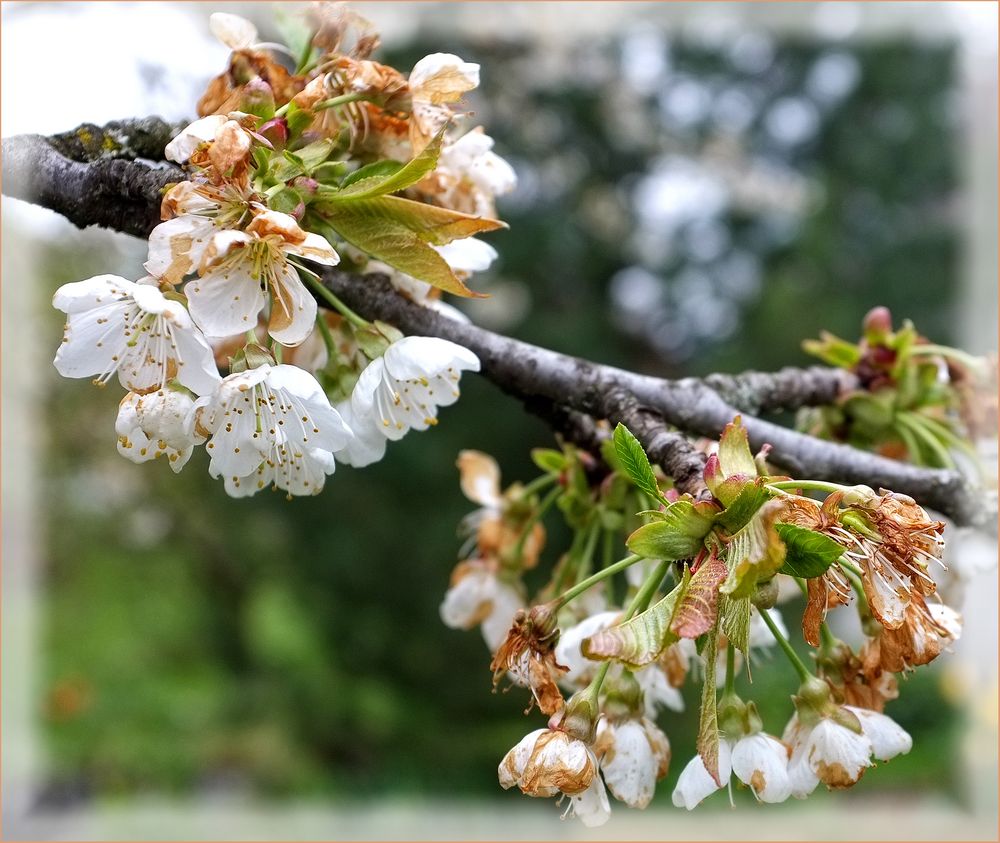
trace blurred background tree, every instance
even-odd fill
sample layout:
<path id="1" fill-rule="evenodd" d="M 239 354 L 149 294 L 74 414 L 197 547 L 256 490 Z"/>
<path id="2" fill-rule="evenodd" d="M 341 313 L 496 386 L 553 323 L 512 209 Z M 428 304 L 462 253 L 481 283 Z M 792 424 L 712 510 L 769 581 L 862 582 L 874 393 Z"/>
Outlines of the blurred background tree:
<path id="1" fill-rule="evenodd" d="M 163 463 L 140 467 L 120 459 L 107 432 L 116 407 L 86 383 L 60 381 L 48 371 L 44 396 L 44 653 L 40 705 L 50 763 L 45 801 L 166 791 L 353 796 L 399 792 L 494 795 L 496 762 L 524 729 L 523 694 L 489 694 L 488 655 L 478 634 L 445 629 L 436 611 L 459 547 L 454 527 L 470 508 L 448 467 L 462 447 L 484 450 L 498 457 L 508 481 L 530 478 L 529 447 L 552 444 L 549 430 L 487 384 L 468 377 L 462 401 L 444 413 L 440 427 L 391 446 L 387 459 L 362 473 L 341 467 L 320 497 L 287 502 L 279 495 L 233 501 L 209 478 L 203 453 L 176 479 Z M 799 343 L 824 328 L 854 338 L 869 307 L 884 303 L 938 342 L 962 344 L 954 329 L 960 239 L 953 212 L 957 193 L 954 47 L 904 40 L 867 43 L 779 40 L 753 27 L 719 44 L 682 36 L 647 21 L 639 27 L 555 48 L 543 40 L 491 34 L 446 38 L 426 27 L 379 56 L 403 70 L 431 51 L 450 51 L 483 65 L 483 84 L 469 105 L 518 171 L 521 185 L 499 207 L 511 230 L 491 238 L 501 256 L 493 272 L 475 280 L 493 298 L 461 305 L 479 323 L 559 350 L 668 376 L 807 363 Z M 892 788 L 953 789 L 960 715 L 933 667 L 912 679 L 888 712 L 914 736 L 914 752 L 859 785 L 856 796 Z M 36 305 L 41 332 L 56 345 L 61 319 L 47 304 L 57 284 L 108 270 L 108 245 L 82 235 L 46 244 Z M 664 801 L 694 744 L 694 712 L 661 720 L 673 743 L 675 762 L 656 799 Z M 118 238 L 122 266 L 136 266 L 143 252 Z M 783 718 L 792 708 L 782 694 L 760 707 Z M 552 521 L 548 559 L 558 556 L 564 536 Z"/>

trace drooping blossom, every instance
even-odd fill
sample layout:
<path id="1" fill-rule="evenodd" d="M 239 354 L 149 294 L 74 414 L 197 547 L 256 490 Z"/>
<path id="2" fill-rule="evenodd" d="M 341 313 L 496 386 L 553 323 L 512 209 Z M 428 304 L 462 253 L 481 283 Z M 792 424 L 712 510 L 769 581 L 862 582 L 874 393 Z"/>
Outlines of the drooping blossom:
<path id="1" fill-rule="evenodd" d="M 513 580 L 503 578 L 496 560 L 470 559 L 459 563 L 452 573 L 450 585 L 440 606 L 440 615 L 446 626 L 455 629 L 470 629 L 476 625 L 480 626 L 485 641 L 492 654 L 502 644 L 516 613 L 525 605 L 525 596 Z"/>
<path id="2" fill-rule="evenodd" d="M 431 139 L 452 117 L 451 104 L 458 101 L 464 94 L 478 87 L 480 66 L 475 63 L 466 62 L 457 56 L 446 53 L 436 53 L 424 57 L 413 67 L 408 80 L 411 99 L 410 138 L 414 154 L 419 153 Z"/>
<path id="3" fill-rule="evenodd" d="M 358 426 L 373 424 L 387 439 L 399 440 L 411 429 L 422 431 L 437 423 L 437 408 L 455 403 L 459 396 L 459 381 L 463 370 L 479 371 L 479 359 L 468 349 L 446 340 L 429 337 L 406 337 L 391 344 L 383 356 L 372 361 L 361 374 L 352 394 L 352 406 Z"/>
<path id="4" fill-rule="evenodd" d="M 656 782 L 667 774 L 671 756 L 670 744 L 666 736 L 651 719 L 640 714 L 621 718 L 603 718 L 598 724 L 595 748 L 604 782 L 611 794 L 631 807 L 641 809 L 647 807 L 655 792 Z"/>
<path id="5" fill-rule="evenodd" d="M 504 790 L 516 786 L 526 795 L 549 798 L 562 794 L 570 798 L 569 811 L 589 827 L 600 826 L 610 818 L 610 806 L 605 788 L 598 771 L 598 762 L 593 750 L 588 744 L 562 730 L 546 728 L 531 732 L 523 738 L 505 755 L 498 768 L 499 781 Z"/>

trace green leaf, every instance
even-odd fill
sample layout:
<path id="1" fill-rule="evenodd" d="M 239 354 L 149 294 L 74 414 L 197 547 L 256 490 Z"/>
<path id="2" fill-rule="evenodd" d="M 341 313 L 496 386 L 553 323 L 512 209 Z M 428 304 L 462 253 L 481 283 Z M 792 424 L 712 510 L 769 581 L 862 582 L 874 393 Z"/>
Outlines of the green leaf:
<path id="1" fill-rule="evenodd" d="M 785 544 L 786 554 L 784 563 L 780 569 L 781 573 L 804 578 L 811 578 L 820 576 L 845 552 L 845 548 L 833 539 L 815 531 L 795 525 L 780 523 L 775 526 L 777 533 Z"/>
<path id="2" fill-rule="evenodd" d="M 554 449 L 536 448 L 531 450 L 531 457 L 536 466 L 542 470 L 549 473 L 554 473 L 563 471 L 567 466 L 567 456 L 562 452 Z"/>
<path id="3" fill-rule="evenodd" d="M 294 154 L 302 164 L 306 173 L 311 175 L 313 171 L 322 164 L 326 162 L 335 146 L 335 141 L 328 139 L 321 139 L 300 148 L 296 150 Z"/>
<path id="4" fill-rule="evenodd" d="M 481 297 L 459 279 L 445 260 L 429 244 L 441 245 L 452 240 L 503 227 L 500 221 L 478 218 L 422 203 L 391 196 L 378 196 L 346 203 L 314 202 L 311 208 L 322 222 L 333 228 L 340 237 L 372 256 L 409 275 L 448 292 L 467 297 Z"/>
<path id="5" fill-rule="evenodd" d="M 757 583 L 770 579 L 781 567 L 785 559 L 785 546 L 775 529 L 774 523 L 785 507 L 779 500 L 772 500 L 759 509 L 746 525 L 732 537 L 726 551 L 729 575 L 720 592 L 735 599 L 753 596 Z"/>
<path id="6" fill-rule="evenodd" d="M 323 198 L 332 202 L 350 202 L 377 197 L 398 192 L 418 182 L 436 168 L 446 127 L 442 128 L 426 147 L 419 154 L 404 165 L 390 172 L 370 175 L 357 179 L 336 191 L 325 192 Z"/>
<path id="7" fill-rule="evenodd" d="M 749 597 L 733 599 L 721 595 L 720 612 L 722 619 L 722 629 L 730 643 L 745 654 L 749 653 L 749 637 L 751 602 Z"/>
<path id="8" fill-rule="evenodd" d="M 736 532 L 742 528 L 771 497 L 763 487 L 764 483 L 763 479 L 759 479 L 755 482 L 746 484 L 737 496 L 716 519 L 716 523 L 722 526 L 731 534 Z"/>
<path id="9" fill-rule="evenodd" d="M 658 514 L 658 520 L 639 528 L 628 537 L 626 544 L 633 553 L 649 558 L 673 561 L 695 557 L 703 546 L 703 540 L 712 527 L 713 519 L 702 512 L 689 500 L 680 500 L 668 505 L 664 512 Z"/>
<path id="10" fill-rule="evenodd" d="M 368 179 L 375 178 L 384 178 L 392 175 L 398 172 L 404 165 L 400 162 L 392 160 L 382 160 L 361 167 L 345 177 L 341 185 L 341 188 L 347 187 L 357 182 Z"/>
<path id="11" fill-rule="evenodd" d="M 704 669 L 704 682 L 702 691 L 698 731 L 696 747 L 707 771 L 720 788 L 723 784 L 720 779 L 718 765 L 719 741 L 716 695 L 716 671 L 718 618 L 716 624 L 708 633 L 702 654 Z"/>
<path id="12" fill-rule="evenodd" d="M 665 500 L 659 487 L 645 451 L 634 435 L 622 423 L 618 423 L 613 436 L 616 453 L 623 470 L 637 487 L 655 500 L 661 501 Z"/>
<path id="13" fill-rule="evenodd" d="M 692 576 L 689 586 L 678 603 L 670 628 L 677 637 L 692 639 L 699 637 L 715 626 L 718 617 L 719 587 L 728 574 L 727 566 L 722 560 L 713 555 L 702 563 L 697 572 Z"/>
<path id="14" fill-rule="evenodd" d="M 857 345 L 846 341 L 828 332 L 822 331 L 819 340 L 805 340 L 802 344 L 803 350 L 807 353 L 819 358 L 830 365 L 846 369 L 852 369 L 861 359 L 861 352 Z"/>
<path id="15" fill-rule="evenodd" d="M 301 195 L 294 189 L 289 187 L 285 187 L 280 190 L 268 198 L 267 204 L 270 209 L 279 212 L 287 214 L 291 214 L 299 205 L 303 201 Z"/>
<path id="16" fill-rule="evenodd" d="M 690 573 L 686 570 L 682 581 L 669 593 L 655 604 L 630 620 L 596 633 L 582 642 L 582 652 L 586 658 L 594 660 L 605 660 L 614 659 L 634 669 L 653 662 L 666 647 L 679 640 L 670 628 L 678 598 L 686 591 L 691 579 Z"/>
<path id="17" fill-rule="evenodd" d="M 726 425 L 719 441 L 718 455 L 719 463 L 725 479 L 739 474 L 751 478 L 757 477 L 757 468 L 750 449 L 746 428 L 743 426 L 741 416 L 736 416 L 732 422 Z"/>

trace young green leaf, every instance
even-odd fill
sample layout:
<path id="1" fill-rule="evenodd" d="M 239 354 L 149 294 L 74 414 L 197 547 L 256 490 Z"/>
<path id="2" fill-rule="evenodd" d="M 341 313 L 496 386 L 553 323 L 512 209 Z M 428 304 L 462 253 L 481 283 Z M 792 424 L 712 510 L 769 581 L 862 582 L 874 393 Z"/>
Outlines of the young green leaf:
<path id="1" fill-rule="evenodd" d="M 692 639 L 699 637 L 716 625 L 718 615 L 719 587 L 728 574 L 727 565 L 720 559 L 714 555 L 705 560 L 691 579 L 690 585 L 678 603 L 669 629 L 678 637 Z"/>
<path id="2" fill-rule="evenodd" d="M 716 519 L 716 522 L 732 534 L 740 530 L 771 497 L 763 487 L 764 484 L 762 478 L 752 483 L 745 484 L 738 495 Z"/>
<path id="3" fill-rule="evenodd" d="M 704 538 L 711 529 L 714 520 L 689 500 L 680 500 L 668 505 L 664 512 L 656 513 L 658 520 L 640 527 L 629 536 L 626 543 L 631 552 L 649 558 L 673 561 L 695 557 L 702 548 Z"/>
<path id="4" fill-rule="evenodd" d="M 772 500 L 759 509 L 746 525 L 733 536 L 726 550 L 726 557 L 730 575 L 720 589 L 722 593 L 734 599 L 752 596 L 758 582 L 769 580 L 781 567 L 785 558 L 785 547 L 773 524 L 784 509 L 780 500 Z"/>
<path id="5" fill-rule="evenodd" d="M 749 632 L 751 608 L 751 602 L 749 597 L 734 599 L 721 595 L 719 612 L 722 618 L 722 630 L 731 644 L 745 654 L 749 653 Z"/>
<path id="6" fill-rule="evenodd" d="M 637 487 L 656 501 L 665 501 L 656 481 L 654 473 L 644 449 L 636 438 L 623 423 L 618 423 L 615 429 L 613 439 L 617 456 L 623 470 Z"/>
<path id="7" fill-rule="evenodd" d="M 780 569 L 781 573 L 804 578 L 820 577 L 845 551 L 844 547 L 831 538 L 809 529 L 790 524 L 778 523 L 775 528 L 786 547 L 786 554 L 784 563 Z"/>
<path id="8" fill-rule="evenodd" d="M 614 659 L 634 669 L 653 662 L 671 644 L 679 639 L 670 628 L 677 601 L 687 588 L 690 581 L 690 574 L 685 570 L 685 575 L 677 586 L 657 603 L 628 621 L 598 632 L 583 641 L 582 652 L 586 658 L 596 660 L 607 660 Z"/>
<path id="9" fill-rule="evenodd" d="M 399 192 L 419 181 L 436 168 L 446 126 L 432 140 L 419 154 L 404 165 L 397 167 L 389 172 L 371 173 L 345 184 L 340 190 L 324 192 L 324 199 L 336 203 L 357 201 Z"/>
<path id="10" fill-rule="evenodd" d="M 531 451 L 531 457 L 536 466 L 542 470 L 550 473 L 563 471 L 567 467 L 568 461 L 566 455 L 562 452 L 554 449 L 536 448 Z"/>
<path id="11" fill-rule="evenodd" d="M 370 255 L 411 276 L 448 292 L 467 297 L 482 297 L 465 285 L 441 256 L 429 244 L 441 245 L 452 240 L 503 227 L 499 221 L 478 218 L 441 208 L 392 196 L 379 196 L 371 199 L 361 199 L 348 203 L 316 202 L 310 207 L 322 223 L 331 227 L 342 238 Z"/>
<path id="12" fill-rule="evenodd" d="M 341 184 L 341 188 L 345 188 L 356 183 L 367 179 L 378 178 L 384 178 L 393 175 L 399 171 L 404 165 L 400 162 L 392 160 L 382 160 L 364 166 L 347 175 Z"/>

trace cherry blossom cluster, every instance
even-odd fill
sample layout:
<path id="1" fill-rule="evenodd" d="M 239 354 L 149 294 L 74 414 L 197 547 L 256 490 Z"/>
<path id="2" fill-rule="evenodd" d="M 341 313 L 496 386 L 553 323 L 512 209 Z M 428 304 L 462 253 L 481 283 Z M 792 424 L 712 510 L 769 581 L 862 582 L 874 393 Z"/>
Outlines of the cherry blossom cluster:
<path id="1" fill-rule="evenodd" d="M 68 318 L 54 366 L 66 377 L 90 377 L 103 386 L 116 376 L 125 391 L 115 425 L 120 453 L 137 464 L 163 457 L 176 473 L 202 444 L 210 455 L 209 470 L 236 497 L 270 487 L 294 495 L 317 494 L 339 461 L 359 468 L 383 458 L 387 443 L 437 424 L 438 409 L 458 399 L 461 373 L 480 368 L 473 352 L 440 338 L 404 336 L 392 326 L 363 319 L 322 284 L 321 268 L 339 265 L 356 273 L 384 273 L 403 294 L 461 320 L 463 314 L 440 300 L 442 291 L 474 296 L 465 282 L 497 257 L 492 247 L 471 235 L 499 228 L 493 198 L 513 188 L 516 177 L 482 129 L 465 127 L 460 99 L 479 84 L 479 66 L 449 54 L 427 55 L 406 76 L 369 58 L 379 39 L 368 22 L 339 5 L 323 4 L 314 9 L 309 37 L 294 52 L 302 58 L 293 70 L 279 60 L 285 46 L 260 43 L 254 24 L 233 14 L 213 14 L 210 28 L 232 51 L 228 68 L 212 81 L 198 105 L 199 118 L 170 141 L 164 156 L 185 168 L 186 179 L 168 187 L 162 199 L 162 222 L 150 234 L 144 275 L 135 281 L 108 274 L 63 285 L 52 301 Z"/>
<path id="2" fill-rule="evenodd" d="M 738 417 L 715 443 L 705 443 L 704 492 L 680 495 L 649 463 L 638 441 L 620 424 L 596 454 L 572 446 L 533 453 L 542 475 L 530 483 L 501 489 L 499 467 L 486 454 L 464 451 L 458 461 L 462 489 L 479 507 L 461 525 L 467 541 L 440 609 L 448 627 L 480 628 L 492 655 L 493 682 L 528 688 L 528 712 L 536 706 L 549 720 L 516 743 L 498 764 L 499 783 L 533 797 L 568 797 L 568 811 L 590 827 L 610 818 L 610 796 L 634 808 L 645 808 L 668 770 L 672 751 L 659 722 L 686 705 L 682 689 L 693 680 L 701 683 L 697 754 L 686 763 L 671 797 L 675 806 L 692 809 L 720 788 L 745 787 L 763 804 L 806 797 L 818 787 L 845 788 L 854 785 L 868 768 L 911 750 L 911 738 L 883 709 L 899 693 L 896 676 L 932 661 L 961 636 L 962 617 L 938 597 L 934 568 L 942 568 L 944 525 L 903 494 L 777 476 L 768 464 L 766 448 L 754 457 Z M 799 676 L 790 718 L 782 731 L 768 732 L 752 692 L 774 672 L 756 659 L 766 649 L 781 651 Z M 530 598 L 525 575 L 542 561 L 546 535 L 542 520 L 556 506 L 575 537 L 541 589 Z M 827 613 L 839 608 L 857 613 L 864 636 L 850 644 L 837 637 L 827 622 Z M 795 599 L 804 599 L 796 637 L 785 626 Z M 616 561 L 623 540 L 629 555 Z"/>

